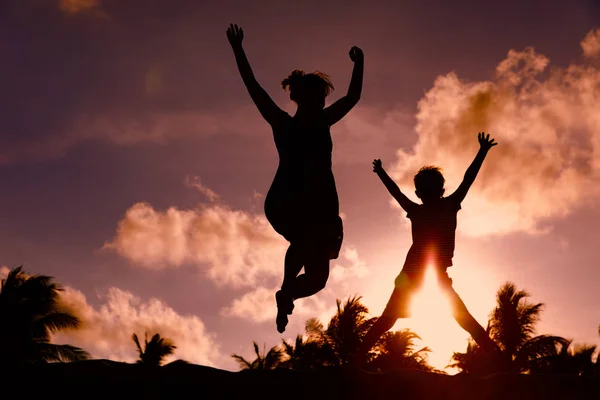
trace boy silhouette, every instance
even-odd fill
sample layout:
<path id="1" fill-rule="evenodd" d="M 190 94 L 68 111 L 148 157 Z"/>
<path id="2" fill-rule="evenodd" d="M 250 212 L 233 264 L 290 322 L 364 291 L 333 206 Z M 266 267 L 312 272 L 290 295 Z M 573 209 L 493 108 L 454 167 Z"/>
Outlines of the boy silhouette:
<path id="1" fill-rule="evenodd" d="M 414 178 L 416 193 L 423 203 L 417 204 L 404 195 L 392 179 L 388 176 L 379 159 L 373 160 L 373 169 L 390 193 L 407 213 L 407 217 L 411 220 L 413 243 L 408 253 L 402 270 L 395 280 L 395 287 L 383 312 L 365 336 L 356 355 L 356 361 L 360 363 L 382 335 L 390 329 L 399 318 L 406 318 L 410 316 L 410 300 L 422 285 L 428 266 L 435 269 L 439 285 L 449 298 L 454 318 L 462 328 L 469 332 L 478 345 L 487 351 L 496 352 L 498 347 L 492 342 L 484 328 L 474 319 L 452 286 L 452 281 L 446 271 L 451 265 L 455 246 L 455 233 L 457 222 L 457 213 L 461 208 L 461 204 L 475 179 L 488 151 L 497 144 L 489 135 L 478 133 L 480 148 L 474 160 L 465 173 L 463 181 L 454 193 L 447 197 L 443 197 L 445 180 L 439 167 L 427 166 L 420 169 Z"/>

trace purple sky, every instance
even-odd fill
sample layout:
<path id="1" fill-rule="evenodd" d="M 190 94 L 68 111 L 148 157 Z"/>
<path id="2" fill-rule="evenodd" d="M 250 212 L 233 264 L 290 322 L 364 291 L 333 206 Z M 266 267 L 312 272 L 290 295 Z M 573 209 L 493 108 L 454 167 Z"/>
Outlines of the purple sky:
<path id="1" fill-rule="evenodd" d="M 68 297 L 91 321 L 84 331 L 64 339 L 87 348 L 96 356 L 130 360 L 135 351 L 130 335 L 156 329 L 179 344 L 177 357 L 235 370 L 230 353 L 250 354 L 252 339 L 270 346 L 302 332 L 304 321 L 313 316 L 328 317 L 336 300 L 358 293 L 375 316 L 382 311 L 410 244 L 409 226 L 371 170 L 371 159 L 381 158 L 408 195 L 415 199 L 410 179 L 422 163 L 439 163 L 447 172 L 447 191 L 454 190 L 476 151 L 476 132 L 487 129 L 501 144 L 492 150 L 460 214 L 454 266 L 450 271 L 457 289 L 482 324 L 494 304 L 495 290 L 508 279 L 532 293 L 532 301 L 547 303 L 539 333 L 553 333 L 589 343 L 600 343 L 597 333 L 600 316 L 598 246 L 600 147 L 600 60 L 599 3 L 591 0 L 556 3 L 504 1 L 494 5 L 473 1 L 450 2 L 388 1 L 219 2 L 136 0 L 6 0 L 0 6 L 0 180 L 3 189 L 0 198 L 0 264 L 10 268 L 23 264 L 26 272 L 50 275 L 69 288 Z M 330 73 L 336 88 L 329 103 L 345 93 L 351 75 L 350 47 L 357 44 L 365 53 L 364 94 L 357 108 L 333 129 L 334 167 L 345 225 L 344 251 L 326 291 L 302 303 L 283 336 L 275 332 L 273 294 L 281 276 L 284 245 L 263 219 L 262 202 L 278 163 L 270 130 L 253 106 L 240 79 L 224 32 L 231 21 L 244 27 L 244 45 L 258 80 L 280 106 L 293 113 L 294 107 L 278 83 L 295 68 Z M 492 105 L 482 110 L 473 102 L 479 92 L 489 96 Z M 466 342 L 459 338 L 448 347 L 463 351 Z"/>

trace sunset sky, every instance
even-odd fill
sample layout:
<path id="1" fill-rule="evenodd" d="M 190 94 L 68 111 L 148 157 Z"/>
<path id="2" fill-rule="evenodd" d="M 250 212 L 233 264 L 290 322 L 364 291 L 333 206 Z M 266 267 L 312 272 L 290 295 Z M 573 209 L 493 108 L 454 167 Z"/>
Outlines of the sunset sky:
<path id="1" fill-rule="evenodd" d="M 532 294 L 531 301 L 546 303 L 538 332 L 560 335 L 581 343 L 600 344 L 600 206 L 600 4 L 597 0 L 547 1 L 316 1 L 3 0 L 0 11 L 0 274 L 22 264 L 26 272 L 49 275 L 68 288 L 62 298 L 84 319 L 83 329 L 54 338 L 87 349 L 94 357 L 133 361 L 136 355 L 131 333 L 158 332 L 178 345 L 175 358 L 237 371 L 232 352 L 251 357 L 252 339 L 269 347 L 303 332 L 305 320 L 316 316 L 327 322 L 338 300 L 358 293 L 374 317 L 382 312 L 411 243 L 409 222 L 372 171 L 371 162 L 377 157 L 407 195 L 416 201 L 412 177 L 423 164 L 439 164 L 445 172 L 447 193 L 454 191 L 477 151 L 477 132 L 486 131 L 497 140 L 460 211 L 454 265 L 449 271 L 456 289 L 479 322 L 485 325 L 499 286 L 509 280 Z M 283 336 L 276 331 L 274 293 L 281 281 L 286 242 L 273 231 L 263 215 L 263 201 L 278 164 L 270 128 L 254 107 L 239 76 L 225 33 L 230 22 L 244 27 L 244 47 L 258 80 L 280 106 L 292 114 L 296 108 L 279 84 L 295 68 L 330 74 L 336 89 L 328 99 L 328 105 L 346 93 L 353 65 L 347 53 L 356 44 L 366 54 L 363 94 L 358 106 L 332 129 L 334 170 L 345 226 L 345 240 L 339 260 L 334 260 L 328 288 L 312 298 L 299 301 Z M 468 335 L 434 302 L 444 300 L 433 295 L 414 307 L 436 312 L 397 323 L 396 328 L 411 327 L 424 338 L 417 344 L 432 347 L 431 363 L 443 369 L 454 351 L 464 351 Z"/>

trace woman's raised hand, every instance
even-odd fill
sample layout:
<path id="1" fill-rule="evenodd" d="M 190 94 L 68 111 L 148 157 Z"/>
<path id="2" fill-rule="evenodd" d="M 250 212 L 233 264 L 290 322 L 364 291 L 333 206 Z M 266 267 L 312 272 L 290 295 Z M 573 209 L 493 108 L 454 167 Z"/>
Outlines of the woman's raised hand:
<path id="1" fill-rule="evenodd" d="M 359 47 L 355 46 L 353 46 L 350 50 L 349 55 L 351 60 L 356 63 L 356 62 L 360 62 L 364 61 L 364 56 L 363 52 Z"/>

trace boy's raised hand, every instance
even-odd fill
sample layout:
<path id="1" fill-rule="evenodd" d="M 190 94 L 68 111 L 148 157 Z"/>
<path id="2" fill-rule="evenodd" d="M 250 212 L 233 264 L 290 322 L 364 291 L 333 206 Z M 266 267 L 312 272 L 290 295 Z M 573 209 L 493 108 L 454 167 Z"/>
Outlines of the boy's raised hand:
<path id="1" fill-rule="evenodd" d="M 383 169 L 382 163 L 380 159 L 375 159 L 373 162 L 373 172 L 378 173 L 384 170 Z"/>
<path id="2" fill-rule="evenodd" d="M 480 132 L 482 133 L 478 133 L 478 139 L 480 146 L 480 148 L 487 151 L 488 150 L 492 148 L 490 147 L 496 146 L 498 143 L 492 138 L 491 140 L 489 134 L 486 135 L 484 132 Z"/>
<path id="3" fill-rule="evenodd" d="M 227 30 L 227 37 L 232 47 L 241 47 L 244 35 L 243 30 L 243 29 L 236 24 L 230 24 L 229 28 Z"/>

